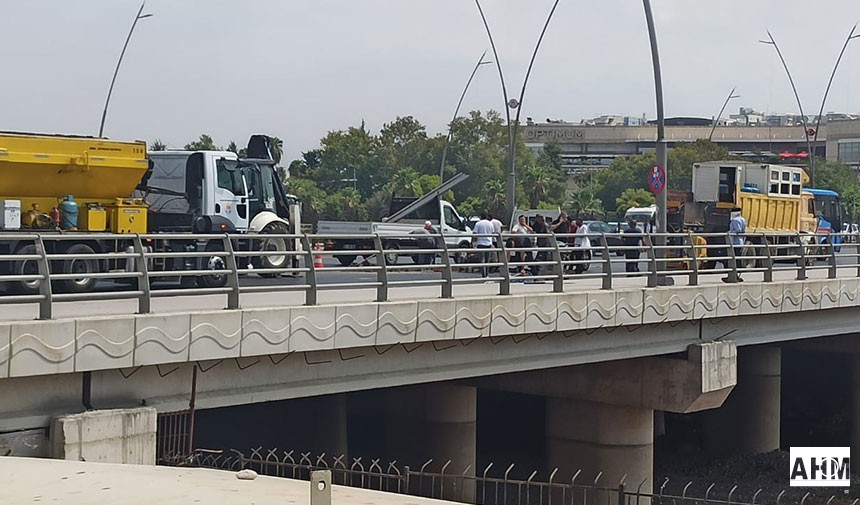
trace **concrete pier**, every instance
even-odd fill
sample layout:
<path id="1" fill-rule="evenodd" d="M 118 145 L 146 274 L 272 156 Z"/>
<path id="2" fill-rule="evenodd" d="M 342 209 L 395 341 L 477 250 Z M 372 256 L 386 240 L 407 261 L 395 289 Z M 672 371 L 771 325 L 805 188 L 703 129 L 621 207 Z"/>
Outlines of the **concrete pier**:
<path id="1" fill-rule="evenodd" d="M 706 448 L 711 454 L 723 456 L 763 453 L 775 450 L 780 447 L 780 398 L 781 376 L 781 350 L 777 347 L 756 346 L 742 348 L 738 354 L 738 370 L 737 385 L 721 407 L 707 412 L 704 419 L 705 443 Z"/>
<path id="2" fill-rule="evenodd" d="M 578 470 L 582 470 L 580 477 L 582 483 L 593 483 L 599 472 L 603 472 L 598 483 L 603 487 L 615 487 L 626 474 L 628 484 L 637 484 L 647 479 L 642 491 L 647 493 L 652 490 L 653 458 L 653 410 L 640 407 L 628 407 L 591 402 L 556 398 L 549 398 L 547 402 L 546 435 L 547 467 L 549 471 L 557 467 L 561 476 L 568 479 Z"/>

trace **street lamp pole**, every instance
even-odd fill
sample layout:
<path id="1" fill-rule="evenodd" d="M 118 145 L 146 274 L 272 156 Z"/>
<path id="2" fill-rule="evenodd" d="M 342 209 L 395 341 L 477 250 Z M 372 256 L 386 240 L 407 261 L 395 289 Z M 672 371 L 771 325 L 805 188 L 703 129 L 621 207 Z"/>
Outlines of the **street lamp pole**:
<path id="1" fill-rule="evenodd" d="M 716 127 L 730 100 L 735 98 L 739 98 L 739 95 L 734 95 L 736 88 L 733 88 L 727 97 L 713 123 L 712 128 L 709 134 L 708 140 L 711 141 Z"/>
<path id="2" fill-rule="evenodd" d="M 108 108 L 113 88 L 126 50 L 138 21 L 152 16 L 152 14 L 142 14 L 145 6 L 145 0 L 141 5 L 138 12 L 135 17 L 128 34 L 116 65 L 107 96 L 101 120 L 98 137 L 102 137 Z"/>
<path id="3" fill-rule="evenodd" d="M 858 24 L 855 23 L 845 41 L 834 66 L 825 91 L 821 104 L 816 122 L 813 139 L 813 145 L 816 145 L 820 127 L 821 119 L 829 92 L 838 67 L 847 48 L 851 40 L 860 37 L 860 34 L 855 34 Z M 814 154 L 810 151 L 810 162 L 812 167 L 814 167 Z M 812 185 L 812 174 L 810 174 L 810 185 Z"/>
<path id="4" fill-rule="evenodd" d="M 643 0 L 646 20 L 649 36 L 654 76 L 657 120 L 656 155 L 657 163 L 666 173 L 666 179 L 663 190 L 658 192 L 656 196 L 657 218 L 657 230 L 656 245 L 661 246 L 665 244 L 665 234 L 667 230 L 667 195 L 669 180 L 667 165 L 667 148 L 665 138 L 665 122 L 661 71 L 656 33 L 653 18 L 651 7 L 649 0 Z M 665 250 L 659 246 L 655 251 L 656 258 L 661 260 L 665 255 Z M 667 284 L 672 280 L 663 276 L 658 276 L 658 284 Z"/>
<path id="5" fill-rule="evenodd" d="M 810 186 L 814 186 L 814 155 L 812 148 L 806 116 L 803 111 L 801 102 L 795 85 L 792 76 L 779 47 L 769 30 L 766 30 L 769 40 L 760 40 L 759 42 L 764 44 L 771 45 L 774 47 L 781 62 L 791 85 L 801 117 L 802 122 L 807 145 L 807 150 L 810 162 L 809 167 Z"/>
<path id="6" fill-rule="evenodd" d="M 516 203 L 516 167 L 515 163 L 516 147 L 516 137 L 524 96 L 531 71 L 542 41 L 559 2 L 559 0 L 555 0 L 543 27 L 532 54 L 518 100 L 514 98 L 509 99 L 498 55 L 490 29 L 479 0 L 475 0 L 491 45 L 499 75 L 505 104 L 505 112 L 508 125 L 508 151 L 507 206 L 509 221 L 512 217 Z M 517 109 L 516 116 L 512 122 L 510 109 Z"/>
<path id="7" fill-rule="evenodd" d="M 467 92 L 480 66 L 493 63 L 490 61 L 485 61 L 486 51 L 484 51 L 475 66 L 464 88 L 457 105 L 451 122 L 448 131 L 445 145 L 443 149 L 440 166 L 440 185 L 444 180 L 444 171 L 446 162 L 447 154 L 451 140 L 452 140 L 454 123 L 459 113 L 460 108 L 463 102 Z"/>

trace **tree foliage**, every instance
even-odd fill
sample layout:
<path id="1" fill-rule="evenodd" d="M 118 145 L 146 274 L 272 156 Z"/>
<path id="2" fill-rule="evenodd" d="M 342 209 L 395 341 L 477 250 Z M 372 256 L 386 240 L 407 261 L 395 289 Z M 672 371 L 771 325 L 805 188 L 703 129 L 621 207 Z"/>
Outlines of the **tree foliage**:
<path id="1" fill-rule="evenodd" d="M 628 188 L 622 192 L 620 196 L 615 199 L 617 215 L 624 214 L 630 207 L 646 207 L 654 204 L 656 200 L 654 194 L 649 191 L 639 188 Z"/>
<path id="2" fill-rule="evenodd" d="M 207 134 L 201 134 L 198 140 L 186 144 L 184 148 L 189 151 L 221 150 L 214 142 L 211 136 Z"/>

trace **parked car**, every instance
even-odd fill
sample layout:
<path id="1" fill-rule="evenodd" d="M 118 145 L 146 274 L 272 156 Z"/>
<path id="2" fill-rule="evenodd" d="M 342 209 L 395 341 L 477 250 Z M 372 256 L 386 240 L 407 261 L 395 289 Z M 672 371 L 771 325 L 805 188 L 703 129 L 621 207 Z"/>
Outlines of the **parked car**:
<path id="1" fill-rule="evenodd" d="M 597 233 L 615 234 L 619 233 L 617 227 L 614 228 L 605 222 L 594 220 L 589 220 L 582 223 L 587 226 L 589 233 Z M 623 246 L 623 242 L 620 236 L 608 236 L 606 239 L 607 243 L 610 248 L 617 248 Z M 592 237 L 591 242 L 593 247 L 603 247 L 603 237 Z M 624 251 L 619 249 L 614 249 L 615 254 L 619 256 L 623 255 Z"/>
<path id="2" fill-rule="evenodd" d="M 844 223 L 843 226 L 842 233 L 844 234 L 843 241 L 845 243 L 857 243 L 858 239 L 858 234 L 860 234 L 860 226 L 856 223 Z"/>

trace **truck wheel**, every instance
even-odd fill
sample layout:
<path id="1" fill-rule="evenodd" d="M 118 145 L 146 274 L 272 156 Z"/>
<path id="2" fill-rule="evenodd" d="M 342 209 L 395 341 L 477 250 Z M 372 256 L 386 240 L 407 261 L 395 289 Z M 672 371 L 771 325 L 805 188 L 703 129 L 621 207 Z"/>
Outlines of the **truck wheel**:
<path id="1" fill-rule="evenodd" d="M 96 253 L 89 245 L 83 244 L 74 244 L 63 253 L 76 256 L 62 261 L 62 272 L 65 274 L 90 274 L 99 272 L 99 263 L 96 259 L 87 258 L 87 256 Z M 61 285 L 64 290 L 71 293 L 85 293 L 93 290 L 97 281 L 95 278 L 83 276 L 79 278 L 63 280 Z"/>
<path id="2" fill-rule="evenodd" d="M 290 250 L 289 239 L 281 237 L 272 237 L 259 240 L 258 250 L 269 252 L 281 252 L 285 253 Z M 288 268 L 290 256 L 285 254 L 283 255 L 269 255 L 261 256 L 259 260 L 261 268 L 266 269 L 273 269 Z M 269 234 L 284 235 L 289 234 L 289 231 L 284 223 L 276 221 L 268 224 L 261 232 L 261 234 Z M 272 274 L 260 273 L 260 276 L 276 276 L 280 274 Z"/>
<path id="3" fill-rule="evenodd" d="M 42 280 L 37 279 L 31 280 L 11 281 L 12 290 L 19 294 L 28 295 L 38 294 Z M 16 260 L 12 266 L 13 270 L 12 275 L 39 275 L 38 264 L 36 260 L 28 260 Z M 26 255 L 32 255 L 37 254 L 35 245 L 26 245 L 17 250 L 15 254 Z"/>
<path id="4" fill-rule="evenodd" d="M 345 267 L 350 265 L 355 261 L 356 257 L 355 255 L 338 255 L 336 257 L 338 261 L 341 265 Z"/>
<path id="5" fill-rule="evenodd" d="M 399 257 L 399 253 L 397 252 L 400 248 L 398 244 L 394 243 L 387 243 L 383 245 L 383 249 L 387 251 L 384 255 L 384 258 L 386 265 L 396 265 L 398 261 Z"/>
<path id="6" fill-rule="evenodd" d="M 205 275 L 197 277 L 197 283 L 200 287 L 211 288 L 224 287 L 227 283 L 227 273 Z M 205 262 L 202 269 L 209 270 L 226 270 L 226 265 L 223 256 L 211 256 L 202 258 Z M 209 241 L 205 247 L 205 252 L 219 252 L 223 251 L 223 246 L 220 240 L 218 241 Z"/>

